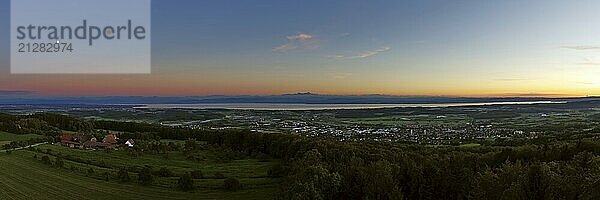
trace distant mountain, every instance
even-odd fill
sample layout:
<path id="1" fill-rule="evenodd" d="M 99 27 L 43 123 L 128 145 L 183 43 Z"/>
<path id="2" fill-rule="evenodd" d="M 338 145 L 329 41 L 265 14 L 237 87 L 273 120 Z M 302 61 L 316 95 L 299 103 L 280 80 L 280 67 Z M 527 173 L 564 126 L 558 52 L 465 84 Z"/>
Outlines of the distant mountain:
<path id="1" fill-rule="evenodd" d="M 591 99 L 597 99 L 592 97 L 584 98 L 484 98 L 453 97 L 421 96 L 409 96 L 371 95 L 324 95 L 308 93 L 293 94 L 258 96 L 245 95 L 233 96 L 218 95 L 208 96 L 166 97 L 150 96 L 116 96 L 94 97 L 0 97 L 0 104 L 196 104 L 219 103 L 273 103 L 296 104 L 423 104 L 446 103 L 473 103 L 496 102 L 516 102 L 535 101 L 558 100 L 570 100 L 568 101 Z"/>

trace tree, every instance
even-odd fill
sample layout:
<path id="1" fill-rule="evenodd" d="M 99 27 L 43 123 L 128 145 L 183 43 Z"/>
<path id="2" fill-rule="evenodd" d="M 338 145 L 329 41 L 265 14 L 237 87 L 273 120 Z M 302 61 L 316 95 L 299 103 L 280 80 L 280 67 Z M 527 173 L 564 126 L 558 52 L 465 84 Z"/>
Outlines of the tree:
<path id="1" fill-rule="evenodd" d="M 178 181 L 178 188 L 182 190 L 183 191 L 190 191 L 194 189 L 194 181 L 191 174 L 190 173 L 186 173 L 180 177 Z"/>
<path id="2" fill-rule="evenodd" d="M 57 157 L 54 164 L 56 167 L 61 168 L 64 166 L 64 162 L 62 158 L 61 157 Z"/>
<path id="3" fill-rule="evenodd" d="M 539 164 L 533 164 L 535 165 L 529 166 L 529 169 L 527 173 L 527 186 L 526 190 L 528 199 L 536 199 L 540 200 L 542 199 L 546 199 L 544 195 L 545 195 L 546 183 L 545 185 L 544 180 L 542 168 Z"/>
<path id="4" fill-rule="evenodd" d="M 165 167 L 161 167 L 158 172 L 157 171 L 158 176 L 163 177 L 172 177 L 173 175 L 173 174 L 169 169 Z"/>
<path id="5" fill-rule="evenodd" d="M 227 177 L 223 174 L 224 173 L 219 172 L 216 172 L 214 176 L 214 178 L 219 179 L 223 179 Z"/>
<path id="6" fill-rule="evenodd" d="M 124 168 L 122 168 L 118 171 L 117 176 L 118 180 L 122 182 L 128 182 L 130 181 L 129 172 Z"/>
<path id="7" fill-rule="evenodd" d="M 204 177 L 203 173 L 201 172 L 203 171 L 198 170 L 194 170 L 190 172 L 191 177 L 194 179 L 200 179 Z"/>
<path id="8" fill-rule="evenodd" d="M 279 163 L 276 164 L 270 167 L 267 171 L 267 175 L 271 176 L 272 177 L 280 177 L 284 175 L 285 175 L 285 168 Z"/>
<path id="9" fill-rule="evenodd" d="M 154 178 L 152 174 L 151 167 L 145 165 L 138 175 L 138 179 L 141 184 L 144 185 L 149 186 L 147 185 L 152 185 L 154 181 Z"/>
<path id="10" fill-rule="evenodd" d="M 51 164 L 50 158 L 48 156 L 44 155 L 41 159 L 43 163 L 47 164 Z"/>
<path id="11" fill-rule="evenodd" d="M 394 182 L 392 172 L 392 168 L 389 162 L 385 160 L 369 164 L 367 168 L 363 170 L 362 178 L 365 182 L 364 188 L 365 192 L 365 199 L 402 199 L 402 195 L 400 191 L 396 186 Z"/>
<path id="12" fill-rule="evenodd" d="M 224 180 L 224 189 L 228 191 L 237 191 L 241 189 L 241 185 L 238 179 L 234 178 L 228 178 Z"/>
<path id="13" fill-rule="evenodd" d="M 285 199 L 334 199 L 336 194 L 340 189 L 342 177 L 337 173 L 332 173 L 323 166 L 321 162 L 322 156 L 318 150 L 314 149 L 304 154 L 303 159 L 297 164 L 293 174 L 284 184 L 284 191 L 282 193 L 280 198 Z"/>
<path id="14" fill-rule="evenodd" d="M 88 176 L 90 176 L 94 175 L 95 172 L 93 168 L 89 167 L 91 168 L 88 168 L 87 173 Z"/>

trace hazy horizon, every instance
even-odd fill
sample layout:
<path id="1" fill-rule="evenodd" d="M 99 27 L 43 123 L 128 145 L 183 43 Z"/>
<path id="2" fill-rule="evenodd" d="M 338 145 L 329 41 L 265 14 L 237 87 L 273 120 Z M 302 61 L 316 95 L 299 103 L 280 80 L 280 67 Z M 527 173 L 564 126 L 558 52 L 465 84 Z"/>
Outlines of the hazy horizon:
<path id="1" fill-rule="evenodd" d="M 147 97 L 170 98 L 199 97 L 264 97 L 283 96 L 296 95 L 329 96 L 360 97 L 377 96 L 388 97 L 411 98 L 471 98 L 475 99 L 498 98 L 546 98 L 550 99 L 555 98 L 590 98 L 599 97 L 600 95 L 584 95 L 580 96 L 574 95 L 546 94 L 527 93 L 519 94 L 510 94 L 490 95 L 486 96 L 482 95 L 462 96 L 454 95 L 404 95 L 382 94 L 375 93 L 355 94 L 316 93 L 308 92 L 285 93 L 267 94 L 215 94 L 193 95 L 138 95 L 134 94 L 128 95 L 112 95 L 108 94 L 104 95 L 85 95 L 41 94 L 35 91 L 19 90 L 0 90 L 0 98 L 65 98 L 69 97 L 78 98 L 84 98 L 88 97 L 95 98 L 118 97 Z"/>

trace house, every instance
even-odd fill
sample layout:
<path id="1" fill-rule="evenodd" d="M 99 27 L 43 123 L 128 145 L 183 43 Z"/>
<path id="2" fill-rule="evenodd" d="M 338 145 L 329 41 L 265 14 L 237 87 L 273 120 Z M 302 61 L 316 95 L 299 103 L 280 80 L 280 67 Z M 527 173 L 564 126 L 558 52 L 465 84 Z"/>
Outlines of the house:
<path id="1" fill-rule="evenodd" d="M 75 136 L 65 134 L 61 138 L 61 142 L 62 144 L 71 148 L 91 149 L 104 148 L 113 148 L 116 143 L 118 138 L 114 134 L 110 134 L 106 135 L 102 141 L 103 142 L 98 142 L 97 138 L 90 135 L 87 135 L 79 134 Z"/>
<path id="2" fill-rule="evenodd" d="M 61 142 L 62 144 L 71 148 L 82 148 L 83 146 L 83 142 L 80 142 L 85 140 L 82 135 L 75 136 L 68 134 L 63 134 L 61 137 Z"/>
<path id="3" fill-rule="evenodd" d="M 67 134 L 63 134 L 61 137 L 61 141 L 73 141 L 73 139 L 74 139 L 72 135 Z"/>
<path id="4" fill-rule="evenodd" d="M 74 148 L 77 144 L 78 146 L 78 143 L 74 141 L 74 137 L 71 135 L 67 134 L 63 134 L 61 137 L 61 142 L 62 144 L 71 148 Z"/>
<path id="5" fill-rule="evenodd" d="M 83 148 L 89 149 L 93 149 L 97 147 L 98 142 L 89 140 L 90 141 L 87 141 L 82 144 Z"/>
<path id="6" fill-rule="evenodd" d="M 134 147 L 134 142 L 135 144 L 134 140 L 130 139 L 126 141 L 125 144 L 126 145 L 129 147 Z"/>
<path id="7" fill-rule="evenodd" d="M 118 138 L 117 137 L 115 134 L 109 133 L 110 134 L 106 135 L 102 141 L 102 143 L 106 143 L 113 144 L 117 143 Z"/>
<path id="8" fill-rule="evenodd" d="M 92 139 L 94 137 L 90 135 L 80 134 L 76 134 L 78 135 L 73 136 L 73 141 L 76 142 L 83 144 L 83 143 Z"/>

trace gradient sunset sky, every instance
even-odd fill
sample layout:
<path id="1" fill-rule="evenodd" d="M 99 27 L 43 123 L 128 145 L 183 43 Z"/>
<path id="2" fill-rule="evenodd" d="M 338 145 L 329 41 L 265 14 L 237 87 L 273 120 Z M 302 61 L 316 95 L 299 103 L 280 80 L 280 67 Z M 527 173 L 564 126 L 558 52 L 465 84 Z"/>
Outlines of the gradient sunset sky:
<path id="1" fill-rule="evenodd" d="M 208 95 L 262 95 L 304 92 L 327 94 L 362 94 L 464 96 L 577 96 L 600 95 L 600 1 L 590 0 L 573 1 L 555 0 L 535 1 L 513 0 L 491 1 L 470 0 L 466 1 L 376 1 L 270 0 L 266 1 L 242 0 L 152 0 L 152 75 L 11 75 L 9 63 L 10 8 L 9 0 L 0 0 L 0 47 L 0 94 L 69 95 L 101 96 L 134 95 L 183 96 Z"/>

